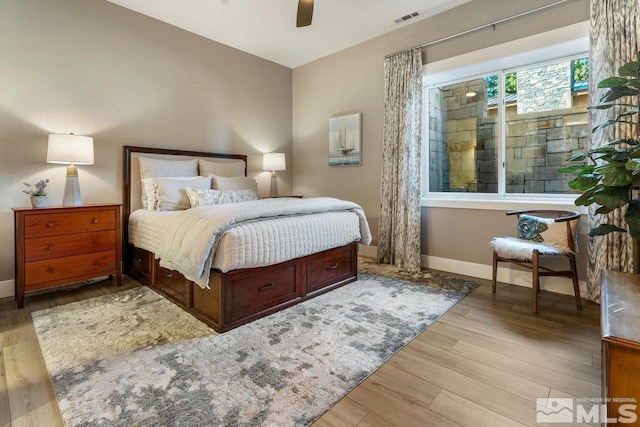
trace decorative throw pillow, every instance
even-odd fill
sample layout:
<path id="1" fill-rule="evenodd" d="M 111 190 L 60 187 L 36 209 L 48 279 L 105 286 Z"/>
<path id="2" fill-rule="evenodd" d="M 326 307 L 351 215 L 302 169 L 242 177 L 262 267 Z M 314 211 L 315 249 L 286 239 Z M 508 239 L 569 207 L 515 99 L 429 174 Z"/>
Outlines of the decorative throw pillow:
<path id="1" fill-rule="evenodd" d="M 257 194 L 252 190 L 218 190 L 194 188 L 186 188 L 185 190 L 190 202 L 191 207 L 206 206 L 210 206 L 220 204 L 241 202 L 246 201 L 257 200 Z"/>
<path id="2" fill-rule="evenodd" d="M 199 175 L 203 176 L 212 175 L 227 177 L 245 177 L 246 163 L 242 160 L 220 160 L 216 161 L 212 160 L 198 159 L 198 163 Z"/>
<path id="3" fill-rule="evenodd" d="M 141 179 L 142 184 L 143 198 L 143 202 L 146 198 L 146 205 L 143 204 L 144 208 L 148 210 L 157 210 L 157 200 L 156 196 L 157 186 L 157 179 L 162 178 L 177 180 L 192 180 L 198 178 L 197 176 L 189 176 L 185 177 L 161 177 L 147 178 Z"/>
<path id="4" fill-rule="evenodd" d="M 258 193 L 257 183 L 254 178 L 244 177 L 222 177 L 214 175 L 211 175 L 212 180 L 212 184 L 211 188 L 219 190 L 242 190 L 244 189 L 253 190 Z"/>
<path id="5" fill-rule="evenodd" d="M 146 157 L 139 157 L 140 175 L 141 180 L 159 177 L 193 177 L 198 176 L 198 159 L 186 160 L 171 160 Z M 151 208 L 148 199 L 148 192 L 143 184 L 141 197 L 143 206 L 146 209 L 155 210 L 155 204 Z"/>
<path id="6" fill-rule="evenodd" d="M 190 208 L 190 203 L 185 188 L 192 188 L 209 189 L 211 181 L 209 177 L 199 177 L 190 180 L 167 178 L 154 178 L 153 181 L 156 189 L 157 211 L 185 210 Z"/>
<path id="7" fill-rule="evenodd" d="M 544 218 L 527 215 L 521 215 L 518 220 L 518 238 L 539 243 L 549 244 L 564 250 L 570 250 L 570 247 L 567 234 L 567 222 L 556 222 L 551 218 Z M 576 236 L 578 221 L 571 221 L 572 231 L 572 235 Z"/>

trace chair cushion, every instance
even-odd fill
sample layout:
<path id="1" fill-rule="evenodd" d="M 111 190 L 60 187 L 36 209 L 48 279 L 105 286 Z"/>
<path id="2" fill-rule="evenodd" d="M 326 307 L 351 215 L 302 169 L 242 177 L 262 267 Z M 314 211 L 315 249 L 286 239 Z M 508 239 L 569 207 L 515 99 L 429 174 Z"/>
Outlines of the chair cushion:
<path id="1" fill-rule="evenodd" d="M 533 258 L 533 251 L 536 250 L 543 255 L 562 255 L 570 252 L 569 248 L 564 248 L 547 242 L 543 243 L 512 237 L 502 237 L 498 238 L 494 238 L 490 241 L 490 245 L 500 257 L 510 259 L 517 259 L 523 261 L 531 261 Z"/>

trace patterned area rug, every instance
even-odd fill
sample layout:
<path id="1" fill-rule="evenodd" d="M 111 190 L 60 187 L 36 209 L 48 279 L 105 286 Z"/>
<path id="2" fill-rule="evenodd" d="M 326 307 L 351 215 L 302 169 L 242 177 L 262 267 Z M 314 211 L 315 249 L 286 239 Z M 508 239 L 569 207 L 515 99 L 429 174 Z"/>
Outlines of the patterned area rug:
<path id="1" fill-rule="evenodd" d="M 146 287 L 139 288 L 32 313 L 39 341 L 54 386 L 63 420 L 70 426 L 88 425 L 255 426 L 302 426 L 312 422 L 473 289 L 478 284 L 431 273 L 409 274 L 360 259 L 361 273 L 357 281 L 308 301 L 226 333 L 219 335 Z"/>

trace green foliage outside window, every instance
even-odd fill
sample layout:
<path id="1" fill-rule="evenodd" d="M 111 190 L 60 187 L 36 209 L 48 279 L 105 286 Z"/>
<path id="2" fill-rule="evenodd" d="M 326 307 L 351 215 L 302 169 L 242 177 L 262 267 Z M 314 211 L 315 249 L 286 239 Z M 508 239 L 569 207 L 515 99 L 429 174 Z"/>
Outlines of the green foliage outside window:
<path id="1" fill-rule="evenodd" d="M 572 60 L 572 69 L 573 73 L 572 78 L 573 82 L 584 82 L 588 81 L 589 75 L 589 68 L 588 57 L 583 58 Z M 511 73 L 505 75 L 505 95 L 517 94 L 517 72 Z M 488 84 L 487 94 L 489 98 L 497 97 L 498 91 L 498 75 L 493 75 L 485 78 Z"/>

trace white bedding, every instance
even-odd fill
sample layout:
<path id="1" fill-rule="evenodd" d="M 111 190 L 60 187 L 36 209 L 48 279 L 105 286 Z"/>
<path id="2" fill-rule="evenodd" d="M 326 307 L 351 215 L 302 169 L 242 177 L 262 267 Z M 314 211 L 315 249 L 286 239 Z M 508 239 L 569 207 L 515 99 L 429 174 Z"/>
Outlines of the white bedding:
<path id="1" fill-rule="evenodd" d="M 241 268 L 250 268 L 274 264 L 358 241 L 368 244 L 372 238 L 362 210 L 356 204 L 329 198 L 312 199 L 269 199 L 252 202 L 237 203 L 230 207 L 219 209 L 223 205 L 199 209 L 223 211 L 224 215 L 233 217 L 232 224 L 226 224 L 223 231 L 215 241 L 215 251 L 205 256 L 203 271 L 208 271 L 208 265 L 224 272 Z M 167 248 L 162 249 L 163 237 L 175 232 L 171 229 L 177 221 L 183 222 L 186 217 L 202 217 L 207 215 L 192 209 L 188 211 L 161 212 L 137 210 L 132 213 L 129 220 L 129 241 L 135 246 L 157 254 L 167 254 Z M 177 265 L 174 252 L 172 261 L 163 265 L 181 272 L 202 286 L 206 286 L 208 274 L 193 275 L 194 271 L 182 271 L 183 266 Z M 306 214 L 294 215 L 299 206 L 305 206 Z M 273 218 L 256 220 L 264 215 L 277 215 Z M 267 206 L 267 212 L 259 213 L 258 207 Z M 193 248 L 198 244 L 191 241 L 186 247 Z M 199 238 L 201 243 L 207 241 L 207 236 Z M 202 231 L 194 231 L 195 235 L 203 235 Z M 337 210 L 324 212 L 329 207 Z M 222 220 L 216 212 L 217 222 Z M 216 232 L 209 231 L 209 237 Z"/>

